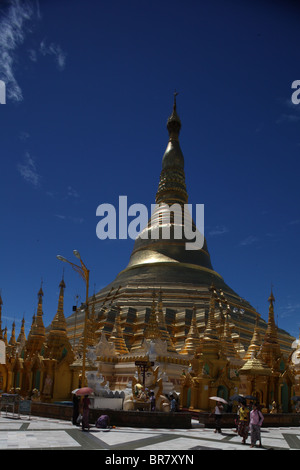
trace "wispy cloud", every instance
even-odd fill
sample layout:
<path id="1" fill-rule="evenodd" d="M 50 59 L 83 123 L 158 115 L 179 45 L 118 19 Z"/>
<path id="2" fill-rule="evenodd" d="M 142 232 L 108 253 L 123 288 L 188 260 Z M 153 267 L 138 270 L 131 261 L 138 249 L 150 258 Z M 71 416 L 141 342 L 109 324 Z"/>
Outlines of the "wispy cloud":
<path id="1" fill-rule="evenodd" d="M 240 242 L 240 245 L 243 246 L 247 246 L 251 245 L 259 240 L 258 239 L 258 238 L 252 235 L 250 235 Z"/>
<path id="2" fill-rule="evenodd" d="M 18 49 L 25 41 L 27 34 L 31 32 L 30 25 L 33 21 L 40 21 L 42 18 L 39 7 L 38 1 L 22 0 L 9 0 L 4 4 L 0 4 L 0 79 L 5 82 L 7 98 L 17 102 L 23 101 L 23 95 L 22 90 L 16 78 L 17 64 L 17 53 Z M 28 54 L 29 59 L 33 62 L 37 62 L 41 56 L 53 56 L 59 70 L 64 70 L 66 61 L 66 54 L 59 44 L 52 42 L 48 45 L 44 39 L 34 48 L 29 49 Z"/>
<path id="3" fill-rule="evenodd" d="M 31 138 L 30 137 L 30 134 L 29 133 L 25 131 L 21 131 L 19 135 L 20 140 L 24 142 L 28 140 L 27 139 Z"/>
<path id="4" fill-rule="evenodd" d="M 289 225 L 299 225 L 300 223 L 300 219 L 296 219 L 291 221 L 290 220 Z"/>
<path id="5" fill-rule="evenodd" d="M 281 114 L 276 121 L 276 124 L 289 123 L 298 123 L 300 120 L 300 106 L 298 105 L 293 104 L 291 99 L 283 99 L 285 100 L 280 100 L 280 104 L 285 108 L 283 112 Z"/>
<path id="6" fill-rule="evenodd" d="M 70 186 L 68 186 L 67 189 L 67 196 L 70 197 L 78 198 L 79 196 L 78 192 L 76 191 L 78 190 L 76 190 Z"/>
<path id="7" fill-rule="evenodd" d="M 22 91 L 15 77 L 15 56 L 16 50 L 24 41 L 26 33 L 26 23 L 33 18 L 34 10 L 32 4 L 26 1 L 12 0 L 0 9 L 2 16 L 0 20 L 0 78 L 6 83 L 7 97 L 15 101 L 21 101 L 23 98 Z"/>
<path id="8" fill-rule="evenodd" d="M 29 153 L 30 152 L 26 152 L 24 159 L 24 163 L 20 163 L 16 166 L 20 174 L 24 179 L 26 181 L 35 187 L 41 186 L 40 185 L 40 181 L 41 177 L 38 173 L 36 167 L 35 161 L 34 160 Z"/>
<path id="9" fill-rule="evenodd" d="M 299 116 L 295 114 L 288 114 L 284 113 L 277 119 L 276 123 L 279 124 L 285 122 L 290 123 L 294 123 L 299 122 L 300 118 L 300 116 Z"/>
<path id="10" fill-rule="evenodd" d="M 63 70 L 65 67 L 66 58 L 66 54 L 62 49 L 60 45 L 53 43 L 49 43 L 51 44 L 47 45 L 44 39 L 40 44 L 39 52 L 44 56 L 48 55 L 53 56 L 57 65 L 59 70 Z M 37 60 L 36 55 L 35 56 L 35 60 Z M 31 55 L 34 51 L 31 51 Z"/>
<path id="11" fill-rule="evenodd" d="M 300 304 L 299 302 L 296 302 L 292 303 L 287 303 L 284 307 L 280 307 L 280 311 L 282 312 L 280 315 L 281 318 L 284 318 L 294 316 L 295 314 L 300 312 Z"/>
<path id="12" fill-rule="evenodd" d="M 209 230 L 208 234 L 211 236 L 217 236 L 222 235 L 229 232 L 229 229 L 227 227 L 223 226 L 218 226 L 213 229 Z"/>

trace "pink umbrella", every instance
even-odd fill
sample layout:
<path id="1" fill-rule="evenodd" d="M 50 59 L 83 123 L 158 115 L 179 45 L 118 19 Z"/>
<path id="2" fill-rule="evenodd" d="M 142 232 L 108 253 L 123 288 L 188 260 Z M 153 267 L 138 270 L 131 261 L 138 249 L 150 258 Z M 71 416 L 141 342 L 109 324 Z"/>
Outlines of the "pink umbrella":
<path id="1" fill-rule="evenodd" d="M 75 394 L 78 395 L 82 396 L 87 395 L 89 395 L 93 393 L 94 391 L 92 388 L 88 387 L 84 387 L 82 388 L 78 388 L 80 389 L 76 390 Z"/>

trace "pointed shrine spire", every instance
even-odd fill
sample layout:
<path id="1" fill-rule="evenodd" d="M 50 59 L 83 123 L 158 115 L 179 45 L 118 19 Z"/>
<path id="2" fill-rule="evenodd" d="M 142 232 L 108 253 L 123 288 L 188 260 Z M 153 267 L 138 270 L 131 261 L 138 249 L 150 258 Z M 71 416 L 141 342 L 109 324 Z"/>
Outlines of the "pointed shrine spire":
<path id="1" fill-rule="evenodd" d="M 59 285 L 60 289 L 58 304 L 57 312 L 51 324 L 51 331 L 55 330 L 56 331 L 61 331 L 66 332 L 66 322 L 64 314 L 64 290 L 66 287 L 64 280 L 64 278 L 63 277 Z"/>
<path id="2" fill-rule="evenodd" d="M 181 127 L 181 122 L 176 109 L 177 105 L 176 101 L 176 97 L 178 94 L 175 89 L 174 96 L 173 110 L 172 113 L 168 119 L 167 123 L 167 127 L 169 134 L 170 139 L 173 139 L 178 140 L 179 135 Z"/>
<path id="3" fill-rule="evenodd" d="M 208 318 L 204 334 L 204 339 L 219 340 L 216 327 L 215 312 L 216 292 L 214 284 L 212 283 L 211 287 L 209 289 L 211 294 L 210 295 L 210 302 L 209 309 Z"/>
<path id="4" fill-rule="evenodd" d="M 188 334 L 185 340 L 184 346 L 180 352 L 180 354 L 194 354 L 197 350 L 201 344 L 200 336 L 199 331 L 197 326 L 196 315 L 196 308 L 194 304 L 193 309 L 191 323 Z"/>
<path id="5" fill-rule="evenodd" d="M 15 320 L 12 325 L 12 330 L 11 337 L 9 343 L 9 345 L 14 346 L 16 345 L 15 329 Z"/>
<path id="6" fill-rule="evenodd" d="M 223 334 L 221 338 L 222 347 L 224 355 L 228 358 L 233 358 L 237 357 L 237 352 L 234 346 L 231 334 L 229 322 L 230 308 L 230 306 L 226 299 L 226 308 L 224 326 Z"/>
<path id="7" fill-rule="evenodd" d="M 157 318 L 156 309 L 155 299 L 156 295 L 154 291 L 153 290 L 152 298 L 153 298 L 151 311 L 147 326 L 146 327 L 144 333 L 145 338 L 148 339 L 152 339 L 161 338 L 161 332 L 160 332 Z"/>
<path id="8" fill-rule="evenodd" d="M 250 359 L 257 356 L 260 350 L 262 341 L 261 338 L 259 331 L 259 314 L 257 313 L 255 325 L 253 335 L 249 346 L 245 355 L 243 359 L 246 360 Z"/>
<path id="9" fill-rule="evenodd" d="M 268 300 L 270 303 L 269 308 L 269 312 L 267 329 L 265 333 L 264 339 L 259 355 L 268 366 L 277 370 L 279 369 L 279 365 L 278 360 L 281 356 L 280 344 L 279 344 L 277 336 L 277 328 L 275 323 L 274 312 L 274 304 L 275 299 L 271 288 L 271 293 Z"/>
<path id="10" fill-rule="evenodd" d="M 221 344 L 216 327 L 215 310 L 216 294 L 216 290 L 213 282 L 209 290 L 210 290 L 210 300 L 208 316 L 206 327 L 203 336 L 201 340 L 201 344 L 199 349 L 200 353 L 213 357 L 218 357 L 221 350 Z"/>
<path id="11" fill-rule="evenodd" d="M 169 135 L 169 141 L 162 160 L 162 170 L 158 190 L 156 196 L 156 203 L 159 204 L 161 203 L 172 204 L 177 202 L 183 204 L 187 203 L 188 197 L 186 190 L 184 168 L 184 158 L 179 143 L 179 135 L 181 127 L 181 122 L 177 112 L 176 96 L 179 94 L 175 91 L 174 96 L 173 110 L 167 121 L 167 127 Z"/>
<path id="12" fill-rule="evenodd" d="M 275 322 L 274 311 L 274 304 L 275 300 L 272 289 L 271 287 L 271 293 L 268 299 L 269 303 L 270 301 L 269 309 L 268 324 L 265 337 L 265 342 L 276 343 L 277 343 L 277 330 Z"/>
<path id="13" fill-rule="evenodd" d="M 26 341 L 25 326 L 25 319 L 23 315 L 22 324 L 21 322 L 21 327 L 19 335 L 17 339 L 17 342 L 20 343 L 23 341 Z"/>
<path id="14" fill-rule="evenodd" d="M 115 318 L 115 322 L 113 330 L 109 339 L 109 342 L 114 344 L 116 353 L 119 355 L 126 354 L 129 352 L 124 339 L 121 324 L 121 309 L 118 305 L 117 310 L 116 316 Z"/>
<path id="15" fill-rule="evenodd" d="M 44 292 L 43 294 L 42 284 L 38 293 L 38 304 L 37 313 L 35 317 L 34 316 L 34 321 L 31 327 L 31 335 L 35 335 L 43 337 L 45 336 L 45 329 L 43 321 L 43 307 L 42 309 L 43 298 Z"/>

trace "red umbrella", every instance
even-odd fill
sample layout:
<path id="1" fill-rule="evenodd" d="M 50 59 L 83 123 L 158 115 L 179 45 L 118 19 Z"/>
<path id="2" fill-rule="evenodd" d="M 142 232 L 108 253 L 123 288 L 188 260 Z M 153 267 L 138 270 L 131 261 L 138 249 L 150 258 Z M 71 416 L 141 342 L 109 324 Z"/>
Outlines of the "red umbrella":
<path id="1" fill-rule="evenodd" d="M 82 388 L 78 388 L 80 389 L 76 390 L 75 394 L 78 395 L 82 396 L 87 395 L 89 395 L 93 393 L 94 391 L 92 388 L 88 387 L 84 387 Z"/>

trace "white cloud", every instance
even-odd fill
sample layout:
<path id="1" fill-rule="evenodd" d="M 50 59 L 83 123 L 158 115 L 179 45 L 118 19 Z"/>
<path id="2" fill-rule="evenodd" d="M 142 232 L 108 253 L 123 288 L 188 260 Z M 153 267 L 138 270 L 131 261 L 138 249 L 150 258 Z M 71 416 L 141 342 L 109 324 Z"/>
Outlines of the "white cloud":
<path id="1" fill-rule="evenodd" d="M 26 152 L 24 160 L 25 160 L 23 164 L 19 163 L 17 166 L 17 168 L 20 174 L 24 179 L 26 181 L 36 187 L 40 186 L 40 175 L 38 174 L 34 160 L 30 155 L 29 152 Z"/>
<path id="2" fill-rule="evenodd" d="M 5 82 L 7 98 L 17 102 L 23 101 L 23 95 L 22 90 L 16 78 L 17 50 L 24 43 L 27 33 L 31 31 L 28 26 L 33 20 L 40 21 L 42 18 L 39 7 L 39 3 L 28 0 L 8 0 L 4 6 L 0 4 L 0 79 Z M 28 49 L 28 58 L 33 62 L 37 62 L 40 54 L 41 56 L 49 55 L 53 56 L 59 70 L 65 69 L 66 54 L 59 45 L 52 42 L 48 46 L 43 40 L 38 47 Z"/>
<path id="3" fill-rule="evenodd" d="M 79 196 L 78 192 L 73 188 L 70 186 L 68 186 L 67 191 L 67 196 L 72 197 L 78 198 Z"/>
<path id="4" fill-rule="evenodd" d="M 229 229 L 227 227 L 223 226 L 218 226 L 213 229 L 212 229 L 208 232 L 210 236 L 215 236 L 222 235 L 229 232 Z"/>
<path id="5" fill-rule="evenodd" d="M 252 244 L 258 241 L 258 238 L 252 235 L 250 235 L 240 242 L 240 245 L 245 246 L 251 245 Z"/>
<path id="6" fill-rule="evenodd" d="M 24 142 L 28 140 L 27 139 L 31 138 L 30 137 L 30 134 L 29 133 L 25 131 L 21 131 L 19 135 L 20 140 Z"/>
<path id="7" fill-rule="evenodd" d="M 23 98 L 22 91 L 15 77 L 15 50 L 24 42 L 25 36 L 25 23 L 33 18 L 34 12 L 32 4 L 26 1 L 15 0 L 11 0 L 7 7 L 3 7 L 3 15 L 0 21 L 0 77 L 6 83 L 7 97 L 15 101 L 21 101 Z"/>
<path id="8" fill-rule="evenodd" d="M 288 304 L 283 307 L 280 307 L 280 310 L 284 312 L 280 314 L 281 319 L 282 318 L 290 317 L 292 316 L 300 311 L 300 303 L 298 302 L 294 302 L 296 303 L 286 303 Z"/>
<path id="9" fill-rule="evenodd" d="M 44 56 L 49 55 L 54 56 L 54 58 L 56 62 L 59 69 L 59 70 L 63 70 L 65 66 L 66 58 L 66 54 L 62 49 L 60 45 L 53 43 L 49 44 L 51 45 L 46 45 L 46 41 L 42 41 L 40 44 L 39 52 Z"/>
<path id="10" fill-rule="evenodd" d="M 30 49 L 29 51 L 28 49 L 28 53 L 29 59 L 33 62 L 37 62 L 37 53 L 34 49 Z"/>

